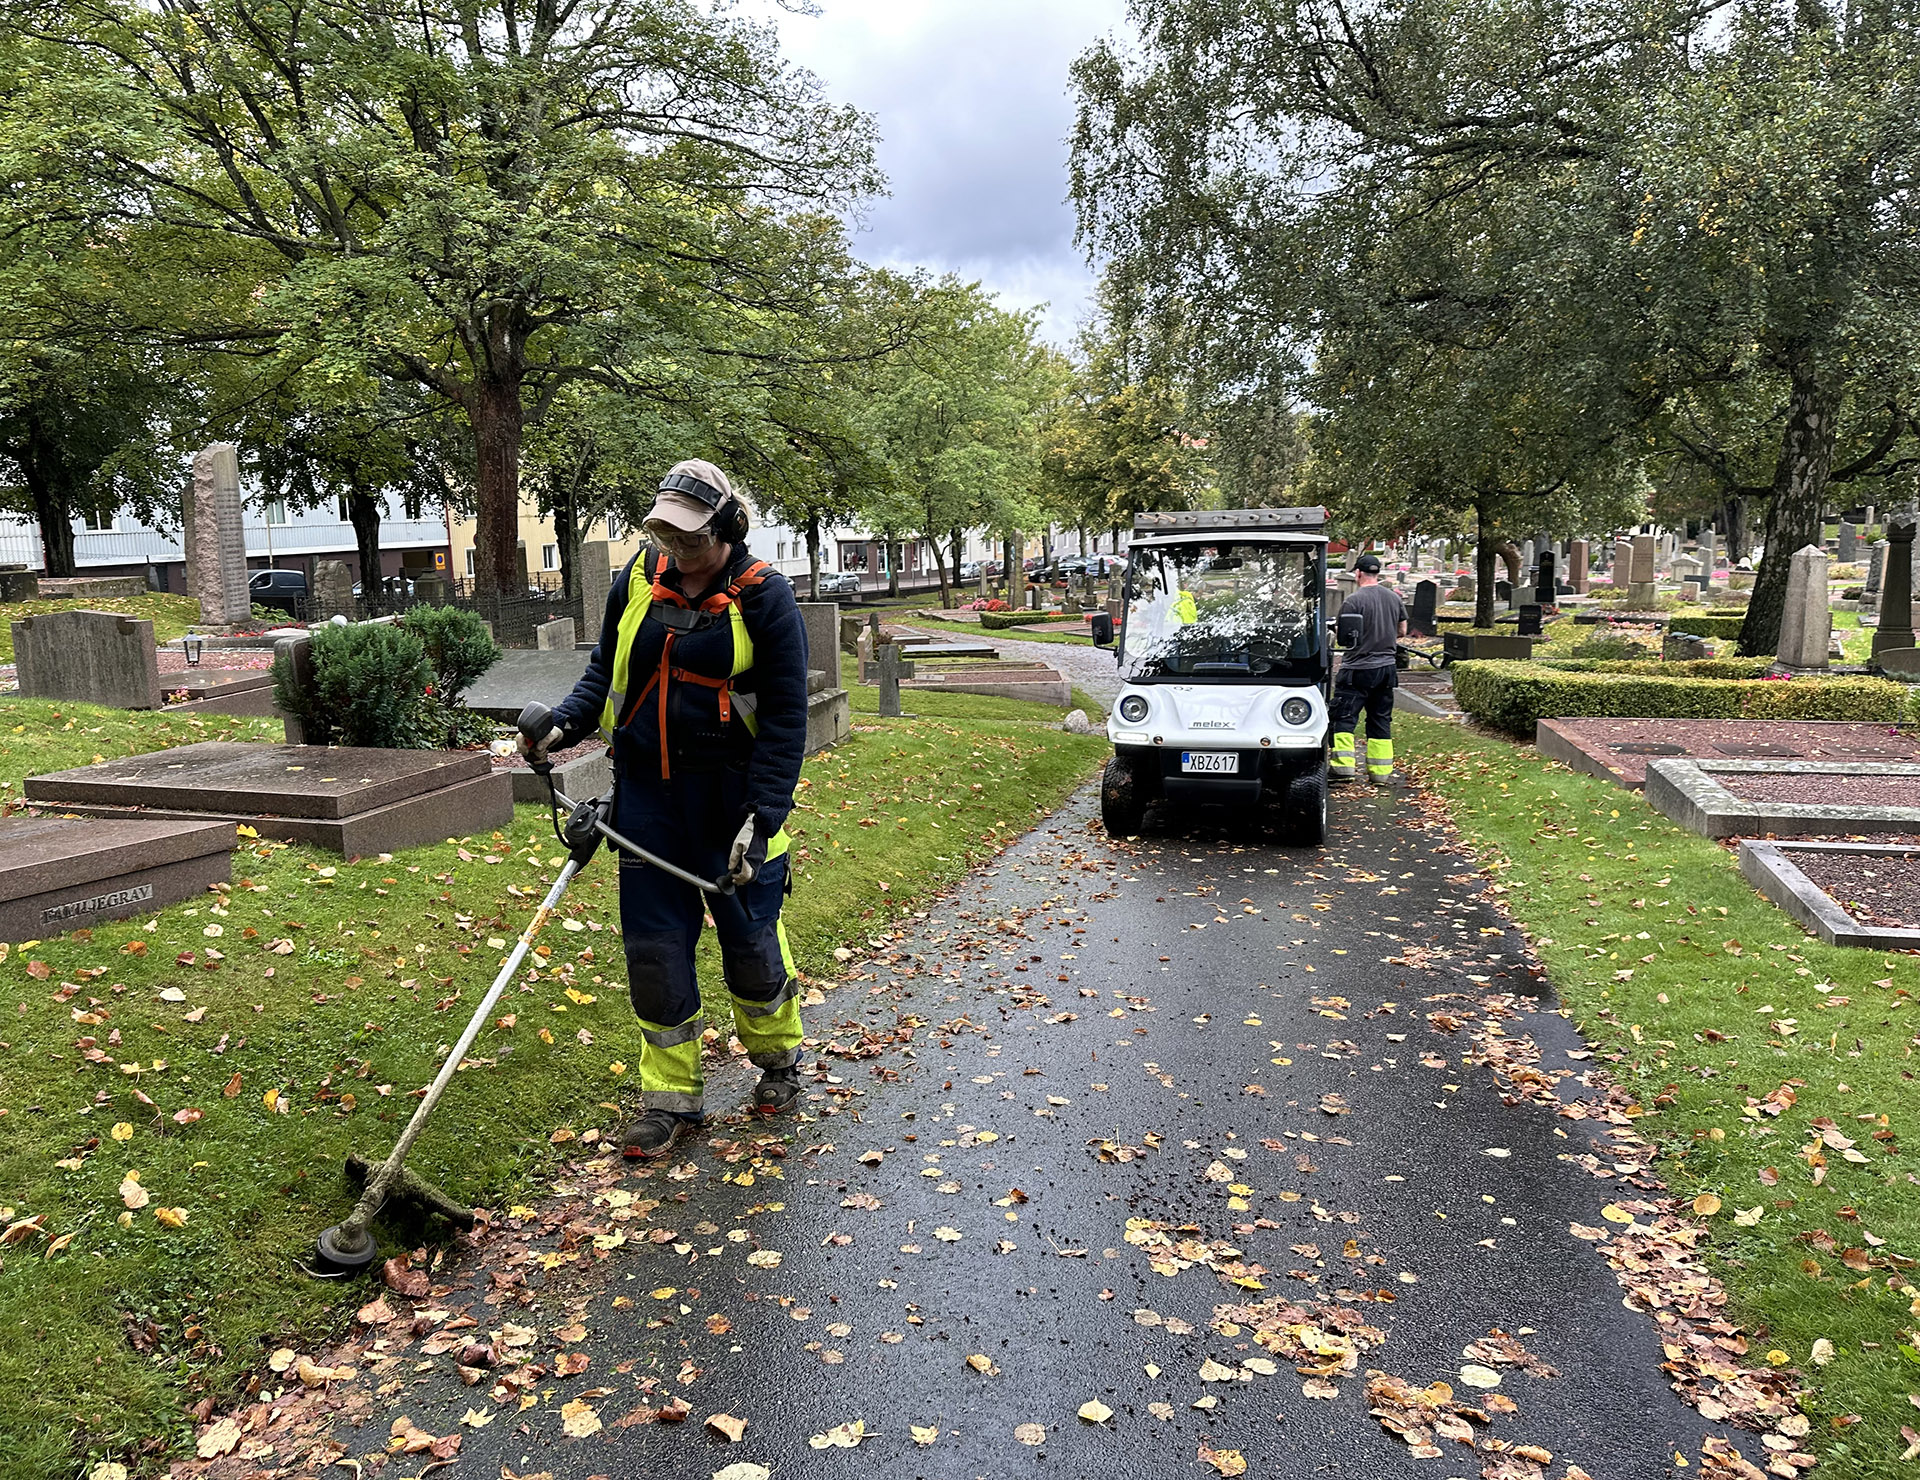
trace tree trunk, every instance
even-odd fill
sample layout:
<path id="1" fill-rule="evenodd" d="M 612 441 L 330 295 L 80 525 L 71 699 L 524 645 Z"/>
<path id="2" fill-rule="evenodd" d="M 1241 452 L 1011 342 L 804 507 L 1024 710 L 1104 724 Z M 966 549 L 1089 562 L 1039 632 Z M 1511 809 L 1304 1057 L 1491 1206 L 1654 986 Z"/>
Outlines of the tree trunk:
<path id="1" fill-rule="evenodd" d="M 1483 506 L 1476 504 L 1475 577 L 1476 581 L 1475 606 L 1473 626 L 1477 629 L 1491 629 L 1494 624 L 1494 574 L 1498 550 L 1497 537 L 1488 527 Z"/>
<path id="2" fill-rule="evenodd" d="M 525 597 L 517 556 L 519 523 L 519 469 L 524 417 L 518 376 L 482 380 L 472 388 L 467 408 L 476 443 L 476 592 L 480 595 Z"/>
<path id="3" fill-rule="evenodd" d="M 363 598 L 374 598 L 381 588 L 383 574 L 381 564 L 381 536 L 382 506 L 378 495 L 356 485 L 348 495 L 347 504 L 348 518 L 355 534 L 360 580 Z"/>
<path id="4" fill-rule="evenodd" d="M 890 598 L 898 598 L 900 594 L 900 569 L 904 556 L 904 542 L 890 539 L 886 541 L 888 572 L 888 594 Z"/>
<path id="5" fill-rule="evenodd" d="M 71 501 L 65 490 L 44 477 L 28 476 L 27 481 L 43 545 L 45 574 L 50 577 L 72 577 L 75 573 L 75 538 L 72 526 Z"/>
<path id="6" fill-rule="evenodd" d="M 1731 566 L 1746 562 L 1748 550 L 1748 538 L 1747 499 L 1739 494 L 1727 499 L 1722 512 L 1726 531 L 1726 551 Z"/>
<path id="7" fill-rule="evenodd" d="M 805 528 L 809 566 L 809 599 L 817 601 L 819 597 L 820 553 L 820 538 L 819 519 L 817 514 L 809 514 Z"/>
<path id="8" fill-rule="evenodd" d="M 1839 397 L 1836 391 L 1818 377 L 1810 348 L 1797 347 L 1790 357 L 1791 389 L 1787 420 L 1764 529 L 1764 553 L 1742 629 L 1737 652 L 1744 657 L 1776 653 L 1792 557 L 1802 546 L 1822 544 L 1825 487 L 1831 467 Z"/>
<path id="9" fill-rule="evenodd" d="M 570 477 L 556 485 L 552 495 L 552 517 L 562 578 L 563 596 L 570 603 L 576 596 L 576 570 L 579 541 L 578 510 L 578 484 Z"/>
<path id="10" fill-rule="evenodd" d="M 930 548 L 939 584 L 942 609 L 949 609 L 953 604 L 947 566 L 942 556 L 939 542 L 931 530 L 927 530 L 925 537 Z M 954 574 L 957 580 L 957 567 Z"/>

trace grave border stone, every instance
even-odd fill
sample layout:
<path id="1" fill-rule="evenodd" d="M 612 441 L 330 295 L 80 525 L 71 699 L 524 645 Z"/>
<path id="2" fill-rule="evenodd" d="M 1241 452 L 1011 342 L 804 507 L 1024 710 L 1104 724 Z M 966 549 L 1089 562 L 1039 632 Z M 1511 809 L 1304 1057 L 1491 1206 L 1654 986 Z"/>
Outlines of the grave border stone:
<path id="1" fill-rule="evenodd" d="M 1878 857 L 1920 855 L 1918 846 L 1839 842 L 1779 842 L 1742 839 L 1738 847 L 1738 861 L 1743 875 L 1757 890 L 1827 945 L 1885 950 L 1912 950 L 1920 947 L 1920 928 L 1866 925 L 1857 920 L 1797 866 L 1794 856 L 1817 852 L 1858 856 L 1864 861 Z"/>

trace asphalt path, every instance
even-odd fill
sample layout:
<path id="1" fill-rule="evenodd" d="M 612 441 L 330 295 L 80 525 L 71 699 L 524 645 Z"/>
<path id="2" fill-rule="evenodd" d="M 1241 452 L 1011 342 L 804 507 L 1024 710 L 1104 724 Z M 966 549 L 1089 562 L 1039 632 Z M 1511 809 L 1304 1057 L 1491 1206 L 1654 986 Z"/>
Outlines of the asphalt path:
<path id="1" fill-rule="evenodd" d="M 249 1428 L 283 1463 L 323 1436 L 342 1459 L 376 1465 L 392 1431 L 461 1441 L 452 1475 L 738 1477 L 1203 1476 L 1479 1475 L 1636 1480 L 1698 1472 L 1704 1436 L 1727 1434 L 1670 1391 L 1654 1322 L 1625 1306 L 1613 1270 L 1571 1227 L 1595 1224 L 1622 1183 L 1573 1160 L 1595 1149 L 1593 1125 L 1511 1092 L 1476 1055 L 1468 1025 L 1494 1017 L 1571 1100 L 1592 1061 L 1467 859 L 1406 793 L 1340 792 L 1326 848 L 1296 853 L 1216 830 L 1109 845 L 1084 795 L 922 916 L 854 942 L 870 953 L 806 1015 L 821 1044 L 804 1121 L 775 1136 L 736 1117 L 672 1167 L 634 1174 L 609 1155 L 576 1163 L 552 1203 L 498 1223 L 477 1260 L 438 1269 L 430 1299 L 387 1294 L 325 1406 Z M 1422 1388 L 1441 1380 L 1478 1412 L 1421 1461 L 1369 1411 L 1369 1372 Z M 1467 1348 L 1497 1330 L 1535 1359 L 1520 1359 Z M 424 1474 L 429 1452 L 394 1456 L 384 1476 Z M 707 1419 L 745 1420 L 737 1443 Z"/>

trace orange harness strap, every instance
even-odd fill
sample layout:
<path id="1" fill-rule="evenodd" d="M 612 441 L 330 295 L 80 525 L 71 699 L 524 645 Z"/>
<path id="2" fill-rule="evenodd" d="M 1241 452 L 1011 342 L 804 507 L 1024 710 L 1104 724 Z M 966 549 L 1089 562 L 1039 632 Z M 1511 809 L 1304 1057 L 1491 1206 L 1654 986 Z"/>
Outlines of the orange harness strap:
<path id="1" fill-rule="evenodd" d="M 678 632 L 670 629 L 664 641 L 658 669 L 635 699 L 625 722 L 629 722 L 647 696 L 658 689 L 661 778 L 670 779 L 669 747 L 667 741 L 669 680 L 676 680 L 716 689 L 719 716 L 723 725 L 730 722 L 732 677 L 716 678 L 671 666 L 670 657 Z M 738 605 L 742 590 L 762 584 L 771 568 L 766 561 L 755 560 L 723 590 L 702 600 L 699 611 L 712 614 L 725 612 L 730 605 Z M 652 576 L 653 600 L 688 609 L 688 599 L 664 585 L 664 566 Z"/>

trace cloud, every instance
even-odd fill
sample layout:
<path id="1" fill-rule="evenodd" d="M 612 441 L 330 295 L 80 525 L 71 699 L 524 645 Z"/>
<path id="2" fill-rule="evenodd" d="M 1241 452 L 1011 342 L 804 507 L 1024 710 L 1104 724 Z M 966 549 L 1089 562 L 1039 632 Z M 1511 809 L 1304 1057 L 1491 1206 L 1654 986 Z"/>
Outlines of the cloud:
<path id="1" fill-rule="evenodd" d="M 1073 240 L 1073 215 L 1065 201 L 1067 142 L 1074 112 L 1066 75 L 1073 58 L 1123 19 L 1123 0 L 824 0 L 816 18 L 773 11 L 788 55 L 820 76 L 830 97 L 875 114 L 881 136 L 880 159 L 893 193 L 870 207 L 854 248 L 866 261 L 955 271 L 981 280 L 1011 308 L 1049 301 L 1045 331 L 1059 343 L 1070 337 L 1091 296 L 1092 276 Z"/>

